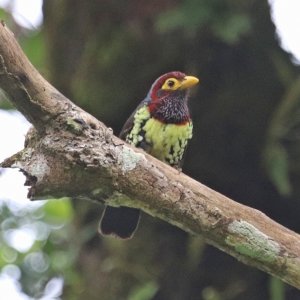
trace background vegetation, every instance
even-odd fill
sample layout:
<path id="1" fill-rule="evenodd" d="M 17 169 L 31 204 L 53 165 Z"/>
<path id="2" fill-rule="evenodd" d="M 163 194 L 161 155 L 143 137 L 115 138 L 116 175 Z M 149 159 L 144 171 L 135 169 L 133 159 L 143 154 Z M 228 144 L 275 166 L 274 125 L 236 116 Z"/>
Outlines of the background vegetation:
<path id="1" fill-rule="evenodd" d="M 256 0 L 247 1 L 217 0 L 153 0 L 110 1 L 44 0 L 44 22 L 42 30 L 31 32 L 15 27 L 23 48 L 37 68 L 64 94 L 118 132 L 129 115 L 146 94 L 151 84 L 160 74 L 173 70 L 181 70 L 200 77 L 202 83 L 192 96 L 190 103 L 195 126 L 194 135 L 186 156 L 184 172 L 212 188 L 240 202 L 260 210 L 285 226 L 299 232 L 300 228 L 299 176 L 300 172 L 299 123 L 300 89 L 299 68 L 291 63 L 290 57 L 279 48 L 267 1 Z M 221 300 L 299 299 L 300 292 L 255 269 L 246 266 L 216 249 L 207 245 L 201 237 L 194 237 L 168 224 L 144 215 L 135 238 L 127 242 L 99 237 L 96 231 L 102 208 L 91 203 L 54 200 L 31 212 L 19 216 L 3 203 L 1 213 L 1 267 L 17 266 L 21 272 L 19 278 L 23 289 L 27 294 L 37 298 L 45 292 L 53 278 L 64 278 L 64 289 L 62 299 L 82 299 L 179 300 L 186 299 Z M 26 224 L 32 225 L 47 227 L 48 233 L 37 240 L 28 251 L 22 253 L 10 246 L 6 237 L 7 231 L 20 228 Z M 27 261 L 35 254 L 41 255 L 32 258 L 36 268 Z M 12 19 L 6 14 L 6 19 L 14 26 Z"/>

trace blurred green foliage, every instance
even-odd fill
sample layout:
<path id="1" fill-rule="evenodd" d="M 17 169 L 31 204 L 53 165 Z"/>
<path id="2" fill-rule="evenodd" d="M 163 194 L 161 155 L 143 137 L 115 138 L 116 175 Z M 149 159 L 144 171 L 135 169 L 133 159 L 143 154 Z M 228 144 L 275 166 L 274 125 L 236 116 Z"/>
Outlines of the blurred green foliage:
<path id="1" fill-rule="evenodd" d="M 283 282 L 279 279 L 274 277 L 271 277 L 270 280 L 270 300 L 285 300 L 285 286 Z"/>
<path id="2" fill-rule="evenodd" d="M 4 21 L 5 22 L 10 19 L 10 14 L 5 11 L 4 9 L 0 8 L 0 19 Z"/>
<path id="3" fill-rule="evenodd" d="M 231 44 L 237 42 L 240 38 L 251 30 L 251 21 L 249 16 L 242 10 L 248 5 L 244 3 L 232 1 L 230 6 L 224 1 L 215 0 L 211 1 L 207 0 L 203 1 L 191 0 L 187 0 L 182 2 L 173 9 L 162 13 L 158 17 L 156 27 L 159 32 L 167 32 L 178 29 L 182 29 L 187 34 L 194 32 L 201 28 L 201 30 L 211 30 L 212 33 L 225 42 Z"/>
<path id="4" fill-rule="evenodd" d="M 283 196 L 288 196 L 297 195 L 300 191 L 298 185 L 300 170 L 300 163 L 299 159 L 300 151 L 300 78 L 298 77 L 288 87 L 285 95 L 283 95 L 282 100 L 280 104 L 275 111 L 269 128 L 268 137 L 264 154 L 264 160 L 267 169 L 274 184 Z"/>
<path id="5" fill-rule="evenodd" d="M 49 75 L 48 72 L 44 35 L 40 29 L 34 30 L 28 30 L 19 26 L 14 20 L 10 13 L 0 8 L 0 20 L 3 20 L 7 25 L 15 34 L 23 50 L 33 65 L 39 70 L 42 75 L 46 77 Z M 5 109 L 11 109 L 13 106 L 8 100 L 4 92 L 0 89 L 0 108 Z"/>
<path id="6" fill-rule="evenodd" d="M 12 106 L 8 100 L 3 90 L 0 89 L 0 108 L 7 109 L 12 108 Z M 0 20 L 2 20 L 6 22 L 10 17 L 10 16 L 4 9 L 0 8 Z"/>
<path id="7" fill-rule="evenodd" d="M 47 64 L 46 53 L 44 37 L 43 33 L 40 29 L 35 31 L 29 31 L 25 33 L 27 34 L 21 36 L 19 41 L 22 48 L 25 53 L 32 64 L 38 69 L 41 74 L 45 77 L 49 76 Z"/>
<path id="8" fill-rule="evenodd" d="M 54 278 L 61 278 L 66 286 L 73 284 L 77 277 L 73 265 L 78 253 L 77 244 L 70 239 L 72 232 L 71 224 L 73 217 L 73 209 L 69 200 L 52 200 L 28 209 L 22 208 L 18 209 L 17 204 L 1 202 L 0 227 L 1 225 L 0 240 L 0 266 L 2 274 L 12 275 L 6 270 L 10 270 L 14 266 L 14 274 L 19 269 L 20 275 L 18 279 L 24 292 L 34 298 L 38 298 L 45 294 L 45 289 L 48 283 Z M 9 264 L 10 268 L 6 269 Z"/>
<path id="9" fill-rule="evenodd" d="M 158 287 L 157 283 L 153 282 L 150 281 L 143 284 L 143 285 L 139 287 L 135 287 L 133 291 L 129 294 L 128 299 L 129 300 L 149 300 L 153 298 L 158 289 Z"/>

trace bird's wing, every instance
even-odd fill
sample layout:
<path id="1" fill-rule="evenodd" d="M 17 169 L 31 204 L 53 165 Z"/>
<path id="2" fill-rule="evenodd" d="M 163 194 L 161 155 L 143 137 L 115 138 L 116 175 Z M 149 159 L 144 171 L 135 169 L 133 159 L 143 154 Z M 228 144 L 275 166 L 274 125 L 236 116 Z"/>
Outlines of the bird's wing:
<path id="1" fill-rule="evenodd" d="M 127 120 L 123 126 L 119 135 L 119 136 L 122 140 L 126 140 L 126 138 L 127 134 L 131 131 L 134 125 L 134 117 L 137 111 L 143 106 L 147 105 L 148 101 L 149 102 L 148 98 L 145 98 L 138 106 L 130 116 Z"/>

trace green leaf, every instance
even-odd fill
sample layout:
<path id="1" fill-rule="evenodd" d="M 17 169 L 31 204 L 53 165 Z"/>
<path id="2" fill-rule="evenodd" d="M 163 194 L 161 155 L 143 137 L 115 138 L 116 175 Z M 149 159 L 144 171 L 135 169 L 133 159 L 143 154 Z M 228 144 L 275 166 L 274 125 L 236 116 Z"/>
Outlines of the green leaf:
<path id="1" fill-rule="evenodd" d="M 21 46 L 24 51 L 33 65 L 34 65 L 44 76 L 47 71 L 46 58 L 46 50 L 45 45 L 44 36 L 42 31 L 32 31 L 27 35 L 22 37 L 20 41 Z"/>
<path id="2" fill-rule="evenodd" d="M 274 277 L 270 277 L 269 290 L 270 288 L 270 299 L 273 300 L 285 300 L 285 284 L 279 279 Z"/>
<path id="3" fill-rule="evenodd" d="M 270 178 L 273 183 L 281 195 L 286 196 L 290 195 L 292 190 L 291 184 L 289 179 L 288 166 L 288 156 L 286 151 L 279 143 L 275 143 L 268 146 L 265 153 L 265 161 Z"/>
<path id="4" fill-rule="evenodd" d="M 8 22 L 7 21 L 9 18 L 9 13 L 3 9 L 1 7 L 0 9 L 0 20 L 3 20 L 4 22 Z"/>
<path id="5" fill-rule="evenodd" d="M 250 31 L 251 27 L 251 25 L 249 17 L 245 15 L 239 14 L 240 15 L 235 15 L 229 16 L 225 19 L 224 20 L 220 20 L 214 24 L 213 25 L 213 29 L 216 35 L 220 37 L 222 39 L 229 44 L 233 44 L 237 42 L 238 42 L 239 38 L 243 35 Z"/>
<path id="6" fill-rule="evenodd" d="M 152 281 L 148 281 L 150 282 L 147 282 L 141 286 L 134 288 L 128 298 L 128 300 L 148 300 L 152 299 L 155 294 L 159 288 L 156 282 Z"/>
<path id="7" fill-rule="evenodd" d="M 70 221 L 73 217 L 74 213 L 73 208 L 71 204 L 71 202 L 69 198 L 65 197 L 65 198 L 58 199 L 54 199 L 50 201 L 47 202 L 44 207 L 45 216 L 45 220 L 48 221 L 56 223 L 60 222 L 64 222 Z"/>

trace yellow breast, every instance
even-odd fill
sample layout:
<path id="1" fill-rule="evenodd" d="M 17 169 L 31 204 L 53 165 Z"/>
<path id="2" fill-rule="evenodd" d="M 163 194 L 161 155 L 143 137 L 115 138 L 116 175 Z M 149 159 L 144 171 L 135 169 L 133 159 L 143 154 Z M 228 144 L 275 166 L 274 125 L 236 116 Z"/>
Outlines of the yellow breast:
<path id="1" fill-rule="evenodd" d="M 166 162 L 172 165 L 177 164 L 181 161 L 188 142 L 188 140 L 192 138 L 192 132 L 193 126 L 191 122 L 189 122 L 183 125 L 169 124 L 165 124 L 151 117 L 145 124 L 143 128 L 145 132 L 145 138 L 146 142 L 152 146 L 150 149 L 150 154 L 161 160 Z"/>
<path id="2" fill-rule="evenodd" d="M 193 126 L 191 121 L 181 125 L 173 124 L 165 124 L 158 120 L 151 117 L 147 106 L 144 106 L 137 111 L 134 117 L 133 128 L 127 136 L 126 141 L 136 146 L 144 148 L 147 152 L 162 161 L 166 162 L 171 165 L 178 165 L 182 159 L 185 150 L 189 139 L 192 139 Z"/>

